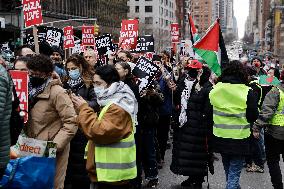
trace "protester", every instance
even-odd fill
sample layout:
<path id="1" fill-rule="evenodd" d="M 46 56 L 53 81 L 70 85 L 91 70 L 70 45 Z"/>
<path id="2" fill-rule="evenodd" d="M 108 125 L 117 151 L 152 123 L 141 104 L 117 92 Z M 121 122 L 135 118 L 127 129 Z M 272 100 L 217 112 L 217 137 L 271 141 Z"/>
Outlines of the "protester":
<path id="1" fill-rule="evenodd" d="M 204 178 L 207 174 L 207 165 L 213 162 L 208 162 L 211 160 L 208 149 L 208 140 L 213 123 L 208 117 L 202 115 L 209 115 L 205 113 L 209 108 L 205 106 L 209 99 L 208 98 L 209 93 L 212 88 L 212 85 L 209 80 L 211 73 L 210 69 L 207 67 L 203 67 L 201 62 L 194 61 L 187 66 L 188 72 L 188 77 L 184 82 L 185 87 L 181 95 L 181 101 L 182 107 L 180 117 L 180 126 L 174 129 L 174 136 L 172 156 L 171 171 L 176 174 L 180 175 L 189 176 L 187 180 L 183 181 L 181 184 L 182 187 L 194 187 L 195 189 L 202 188 L 202 183 L 204 182 Z"/>
<path id="2" fill-rule="evenodd" d="M 91 180 L 97 189 L 108 188 L 108 189 L 115 188 L 127 189 L 131 187 L 129 181 L 137 176 L 136 161 L 136 154 L 134 136 L 134 128 L 136 124 L 138 107 L 137 102 L 133 93 L 127 85 L 120 81 L 119 74 L 113 66 L 108 65 L 97 68 L 96 72 L 93 78 L 94 88 L 98 100 L 98 104 L 102 107 L 100 114 L 94 112 L 92 108 L 88 106 L 87 102 L 81 97 L 72 95 L 72 100 L 79 113 L 77 119 L 78 124 L 89 140 L 88 144 L 87 159 L 87 164 L 86 166 Z"/>
<path id="3" fill-rule="evenodd" d="M 163 52 L 162 50 L 161 56 L 161 60 L 164 66 L 167 70 L 169 72 L 173 71 L 172 70 L 172 66 L 170 60 L 171 56 L 168 52 L 164 50 Z"/>
<path id="4" fill-rule="evenodd" d="M 77 126 L 74 118 L 76 113 L 71 100 L 66 91 L 62 88 L 59 80 L 55 80 L 51 78 L 53 70 L 53 64 L 50 58 L 43 55 L 36 55 L 30 59 L 27 65 L 29 72 L 29 119 L 25 128 L 25 133 L 28 137 L 46 141 L 52 141 L 57 144 L 56 165 L 56 169 L 54 185 L 54 189 L 60 189 L 64 188 L 64 182 L 68 161 L 70 145 L 70 142 L 77 130 Z"/>
<path id="5" fill-rule="evenodd" d="M 93 69 L 96 69 L 98 67 L 97 60 L 97 56 L 94 50 L 90 48 L 89 48 L 84 51 L 84 55 L 83 55 L 85 59 Z"/>
<path id="6" fill-rule="evenodd" d="M 35 54 L 33 50 L 27 45 L 21 45 L 23 46 L 19 46 L 15 51 L 15 57 L 17 58 L 21 56 L 33 56 Z"/>
<path id="7" fill-rule="evenodd" d="M 284 92 L 283 83 L 279 86 L 274 88 L 267 94 L 263 103 L 261 111 L 259 116 L 253 127 L 253 134 L 256 138 L 260 138 L 260 129 L 266 127 L 265 138 L 265 145 L 266 157 L 272 184 L 275 189 L 283 189 L 283 186 L 281 170 L 279 164 L 280 158 L 280 154 L 284 155 L 284 131 L 283 114 L 282 114 L 284 106 L 284 99 L 283 90 Z"/>
<path id="8" fill-rule="evenodd" d="M 251 64 L 252 66 L 256 68 L 257 72 L 257 76 L 264 75 L 266 75 L 266 71 L 263 69 L 264 65 L 262 61 L 259 57 L 254 57 L 253 59 L 252 57 Z"/>
<path id="9" fill-rule="evenodd" d="M 59 48 L 61 47 L 55 46 L 53 46 L 51 47 L 52 51 L 52 55 L 51 53 L 50 57 L 53 63 L 55 68 L 54 67 L 54 71 L 58 74 L 61 79 L 62 79 L 67 75 L 65 69 L 64 70 L 63 58 L 64 54 L 63 56 L 63 50 Z"/>
<path id="10" fill-rule="evenodd" d="M 129 64 L 131 68 L 131 70 L 133 70 L 135 66 L 135 64 L 131 61 L 133 61 L 133 57 L 130 52 L 125 50 L 122 50 L 118 52 L 117 57 L 119 59 Z"/>
<path id="11" fill-rule="evenodd" d="M 231 61 L 226 67 L 218 79 L 218 83 L 214 86 L 209 95 L 210 102 L 213 107 L 212 113 L 211 115 L 214 122 L 213 131 L 213 147 L 214 151 L 221 154 L 227 182 L 226 189 L 236 189 L 240 188 L 239 181 L 242 168 L 246 156 L 250 154 L 249 144 L 250 128 L 250 123 L 253 123 L 257 119 L 258 113 L 257 105 L 258 104 L 256 96 L 250 87 L 246 86 L 248 83 L 248 75 L 244 66 L 238 61 Z"/>
<path id="12" fill-rule="evenodd" d="M 14 68 L 15 70 L 24 71 L 28 71 L 27 64 L 28 60 L 29 62 L 30 57 L 29 57 L 21 56 L 23 57 L 18 57 L 14 62 Z"/>
<path id="13" fill-rule="evenodd" d="M 68 90 L 72 93 L 81 97 L 88 102 L 88 104 L 94 111 L 99 112 L 99 105 L 97 104 L 96 97 L 92 83 L 92 78 L 94 73 L 91 67 L 86 60 L 82 56 L 78 55 L 73 55 L 67 59 L 65 64 L 66 70 L 68 74 L 68 80 L 64 84 L 64 88 Z M 65 184 L 65 189 L 79 188 L 84 189 L 90 189 L 90 182 L 85 168 L 86 162 L 84 159 L 85 147 L 87 143 L 87 139 L 82 131 L 78 130 L 76 134 L 70 143 L 70 151 L 67 170 Z"/>
<path id="14" fill-rule="evenodd" d="M 12 92 L 13 82 L 11 78 L 5 68 L 0 64 L 0 131 L 1 129 L 0 136 L 0 181 L 2 177 L 6 168 L 7 163 L 9 162 L 10 142 L 10 120 L 12 109 Z"/>

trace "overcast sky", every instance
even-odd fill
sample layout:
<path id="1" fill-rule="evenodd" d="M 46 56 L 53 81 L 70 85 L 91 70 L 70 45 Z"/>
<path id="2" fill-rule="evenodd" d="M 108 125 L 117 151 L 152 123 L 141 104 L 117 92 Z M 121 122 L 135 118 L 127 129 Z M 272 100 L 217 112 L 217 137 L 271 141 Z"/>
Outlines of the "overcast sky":
<path id="1" fill-rule="evenodd" d="M 249 13 L 249 0 L 234 0 L 234 13 L 237 20 L 238 26 L 239 37 L 240 39 L 243 38 L 245 29 L 245 24 L 247 17 Z"/>

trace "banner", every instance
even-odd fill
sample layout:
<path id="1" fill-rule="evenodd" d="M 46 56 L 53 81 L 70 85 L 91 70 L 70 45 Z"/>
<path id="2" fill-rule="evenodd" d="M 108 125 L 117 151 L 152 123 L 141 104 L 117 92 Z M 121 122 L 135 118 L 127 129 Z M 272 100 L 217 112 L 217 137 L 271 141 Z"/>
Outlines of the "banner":
<path id="1" fill-rule="evenodd" d="M 28 27 L 41 24 L 43 23 L 42 14 L 41 6 L 40 1 L 41 0 L 22 0 L 23 10 L 25 25 L 25 27 Z"/>
<path id="2" fill-rule="evenodd" d="M 175 23 L 171 24 L 171 39 L 172 43 L 178 43 L 179 41 L 179 27 L 178 23 Z"/>
<path id="3" fill-rule="evenodd" d="M 39 43 L 40 42 L 46 41 L 50 46 L 57 46 L 63 49 L 64 39 L 64 33 L 62 29 L 52 27 L 40 26 L 39 26 L 37 31 Z M 33 46 L 34 44 L 34 39 L 33 35 L 29 34 L 27 34 L 27 36 L 24 40 L 24 44 L 27 44 Z"/>
<path id="4" fill-rule="evenodd" d="M 13 80 L 14 85 L 16 90 L 17 96 L 18 97 L 20 102 L 19 106 L 22 113 L 24 113 L 24 122 L 26 123 L 28 119 L 28 81 L 28 72 L 24 71 L 11 70 L 10 73 Z"/>
<path id="5" fill-rule="evenodd" d="M 99 55 L 104 55 L 114 51 L 114 46 L 112 42 L 112 38 L 111 34 L 106 34 L 102 36 L 100 36 L 95 38 L 96 48 L 98 52 Z"/>
<path id="6" fill-rule="evenodd" d="M 154 79 L 156 75 L 159 71 L 159 67 L 153 63 L 145 57 L 140 57 L 137 62 L 135 67 L 132 72 L 135 77 L 138 78 L 139 92 L 141 93 L 142 91 L 147 89 Z"/>
<path id="7" fill-rule="evenodd" d="M 138 30 L 139 26 L 138 27 L 139 21 L 136 19 L 132 20 L 122 20 L 120 35 L 119 42 L 121 44 L 121 48 L 126 50 L 135 49 L 137 45 L 138 34 Z"/>
<path id="8" fill-rule="evenodd" d="M 146 35 L 144 36 L 139 36 L 138 39 L 138 43 L 136 47 L 137 48 L 132 51 L 134 52 L 154 52 L 154 37 L 151 35 Z"/>
<path id="9" fill-rule="evenodd" d="M 64 30 L 64 49 L 67 49 L 75 47 L 75 45 L 73 33 L 73 27 L 71 26 L 66 26 L 68 27 L 64 27 L 63 32 Z"/>
<path id="10" fill-rule="evenodd" d="M 94 28 L 94 26 L 82 26 L 82 45 L 85 46 L 94 46 L 95 44 Z"/>

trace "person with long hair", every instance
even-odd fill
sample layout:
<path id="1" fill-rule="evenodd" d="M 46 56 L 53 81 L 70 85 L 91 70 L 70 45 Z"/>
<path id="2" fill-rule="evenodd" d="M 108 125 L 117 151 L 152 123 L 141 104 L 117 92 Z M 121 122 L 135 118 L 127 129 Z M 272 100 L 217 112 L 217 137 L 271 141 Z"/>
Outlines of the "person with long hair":
<path id="1" fill-rule="evenodd" d="M 64 88 L 68 90 L 74 94 L 80 96 L 87 101 L 89 106 L 95 110 L 93 111 L 99 111 L 99 107 L 97 103 L 93 85 L 92 83 L 92 79 L 94 72 L 90 65 L 82 56 L 78 55 L 73 55 L 66 60 L 65 68 L 68 78 L 64 84 Z M 65 183 L 65 188 L 68 189 L 77 188 L 88 189 L 90 186 L 90 180 L 88 177 L 87 172 L 85 168 L 86 160 L 84 159 L 85 147 L 88 141 L 84 134 L 81 130 L 78 130 L 76 134 L 70 143 L 70 150 L 69 159 L 66 176 Z"/>

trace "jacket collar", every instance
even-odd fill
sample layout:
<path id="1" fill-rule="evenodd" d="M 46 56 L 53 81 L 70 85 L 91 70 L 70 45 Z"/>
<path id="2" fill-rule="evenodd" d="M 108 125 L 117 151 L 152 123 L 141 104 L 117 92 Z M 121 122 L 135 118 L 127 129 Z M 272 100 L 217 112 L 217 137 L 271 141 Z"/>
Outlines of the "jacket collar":
<path id="1" fill-rule="evenodd" d="M 53 79 L 53 80 L 49 82 L 49 83 L 46 87 L 42 93 L 37 96 L 38 98 L 47 99 L 50 97 L 51 90 L 52 86 L 58 85 L 62 86 L 62 85 L 61 81 L 57 79 Z"/>

